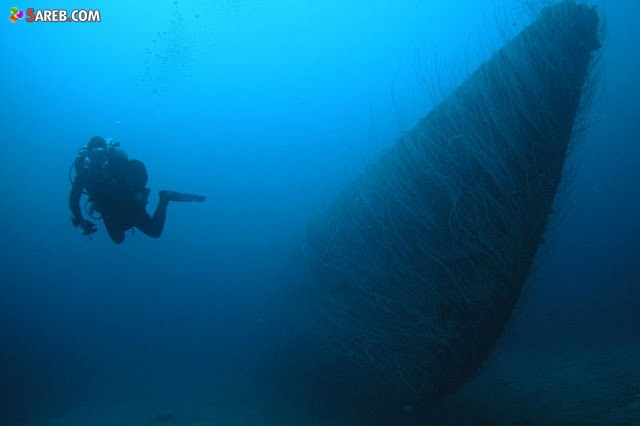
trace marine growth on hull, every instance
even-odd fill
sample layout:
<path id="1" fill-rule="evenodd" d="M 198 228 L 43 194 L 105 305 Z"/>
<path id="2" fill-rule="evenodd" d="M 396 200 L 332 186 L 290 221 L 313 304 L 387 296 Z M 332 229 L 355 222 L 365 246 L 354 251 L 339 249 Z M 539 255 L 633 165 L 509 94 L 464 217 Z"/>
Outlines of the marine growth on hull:
<path id="1" fill-rule="evenodd" d="M 341 194 L 324 217 L 309 226 L 309 247 L 321 297 L 317 304 L 336 344 L 348 358 L 357 360 L 361 375 L 379 379 L 375 382 L 394 393 L 430 398 L 452 390 L 468 379 L 478 368 L 498 338 L 526 281 L 537 249 L 541 244 L 576 124 L 587 102 L 582 93 L 592 82 L 589 71 L 595 53 L 599 48 L 599 18 L 596 9 L 567 0 L 542 10 L 539 18 L 498 51 L 400 140 Z"/>

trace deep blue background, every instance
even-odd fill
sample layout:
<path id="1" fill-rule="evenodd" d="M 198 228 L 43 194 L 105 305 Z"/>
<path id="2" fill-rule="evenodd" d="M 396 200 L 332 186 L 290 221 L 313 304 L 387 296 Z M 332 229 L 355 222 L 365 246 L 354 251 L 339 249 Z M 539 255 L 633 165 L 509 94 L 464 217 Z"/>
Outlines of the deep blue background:
<path id="1" fill-rule="evenodd" d="M 25 3 L 18 8 L 100 9 L 101 23 L 10 23 L 8 19 L 0 24 L 2 94 L 0 176 L 0 230 L 0 419 L 99 416 L 113 404 L 145 412 L 148 417 L 165 412 L 203 412 L 202 406 L 227 412 L 226 418 L 251 424 L 249 410 L 259 418 L 268 418 L 267 411 L 303 410 L 305 402 L 271 401 L 282 389 L 259 388 L 262 366 L 295 363 L 295 337 L 287 330 L 296 309 L 288 310 L 303 256 L 305 228 L 362 169 L 431 108 L 510 35 L 526 25 L 531 18 L 520 1 L 452 0 L 446 2 L 348 1 L 307 2 L 254 0 L 131 2 L 66 1 Z M 508 332 L 505 345 L 601 344 L 640 339 L 640 190 L 640 112 L 639 7 L 633 0 L 614 0 L 601 7 L 609 21 L 599 81 L 584 137 L 575 147 L 567 169 L 574 176 L 556 202 L 557 212 Z M 138 233 L 116 247 L 101 226 L 93 241 L 82 237 L 69 223 L 67 170 L 78 149 L 93 135 L 115 137 L 131 157 L 143 160 L 149 170 L 152 209 L 162 188 L 208 195 L 206 204 L 170 204 L 166 229 L 158 241 Z"/>

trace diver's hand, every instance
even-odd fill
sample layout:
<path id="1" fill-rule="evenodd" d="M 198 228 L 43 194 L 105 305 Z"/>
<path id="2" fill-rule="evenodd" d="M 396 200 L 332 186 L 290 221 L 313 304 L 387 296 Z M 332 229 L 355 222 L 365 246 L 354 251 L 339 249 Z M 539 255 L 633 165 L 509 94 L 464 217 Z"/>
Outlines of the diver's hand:
<path id="1" fill-rule="evenodd" d="M 97 228 L 95 224 L 87 220 L 85 220 L 83 225 L 82 227 L 83 231 L 83 235 L 88 236 L 96 232 L 97 232 Z"/>
<path id="2" fill-rule="evenodd" d="M 97 232 L 97 228 L 95 224 L 87 220 L 80 218 L 72 218 L 71 220 L 74 227 L 78 227 L 82 228 L 83 232 L 83 235 L 87 236 Z"/>

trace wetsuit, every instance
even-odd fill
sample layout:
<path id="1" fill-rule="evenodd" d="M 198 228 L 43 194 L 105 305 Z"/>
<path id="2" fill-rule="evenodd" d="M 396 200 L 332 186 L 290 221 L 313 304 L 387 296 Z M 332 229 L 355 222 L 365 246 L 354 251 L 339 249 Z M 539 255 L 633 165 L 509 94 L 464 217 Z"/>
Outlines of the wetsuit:
<path id="1" fill-rule="evenodd" d="M 134 227 L 151 237 L 157 238 L 162 234 L 166 217 L 166 212 L 169 200 L 161 197 L 152 218 L 146 211 L 149 189 L 145 187 L 147 179 L 146 170 L 141 162 L 137 160 L 125 160 L 111 164 L 107 162 L 103 165 L 92 164 L 86 157 L 78 157 L 75 162 L 76 178 L 73 182 L 69 198 L 69 204 L 73 217 L 74 225 L 82 227 L 86 235 L 95 232 L 95 226 L 83 218 L 80 207 L 80 199 L 85 190 L 95 211 L 99 212 L 111 239 L 118 244 L 124 241 L 126 231 Z"/>

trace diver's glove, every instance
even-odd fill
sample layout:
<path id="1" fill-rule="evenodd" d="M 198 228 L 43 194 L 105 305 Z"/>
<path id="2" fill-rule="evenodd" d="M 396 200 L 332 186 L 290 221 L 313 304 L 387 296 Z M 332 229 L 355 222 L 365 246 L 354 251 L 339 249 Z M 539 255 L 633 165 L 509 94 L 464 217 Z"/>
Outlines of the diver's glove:
<path id="1" fill-rule="evenodd" d="M 97 232 L 97 228 L 95 224 L 87 220 L 80 218 L 75 218 L 75 217 L 71 219 L 71 220 L 74 227 L 78 227 L 82 228 L 83 232 L 83 235 L 88 236 L 96 232 Z"/>

